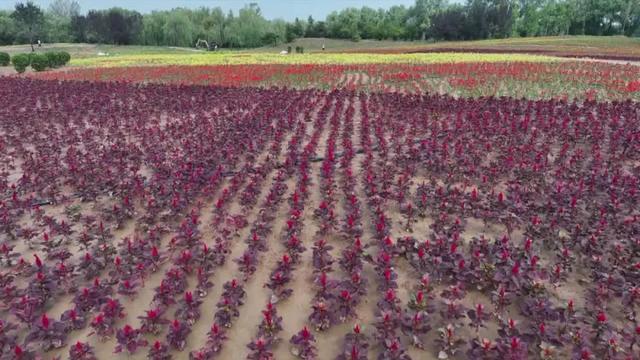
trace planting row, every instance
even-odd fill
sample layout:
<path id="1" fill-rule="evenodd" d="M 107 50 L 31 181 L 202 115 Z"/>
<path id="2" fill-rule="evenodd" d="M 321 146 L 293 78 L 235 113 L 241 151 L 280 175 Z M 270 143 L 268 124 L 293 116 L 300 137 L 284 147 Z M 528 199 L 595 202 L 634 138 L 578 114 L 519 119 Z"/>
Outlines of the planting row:
<path id="1" fill-rule="evenodd" d="M 542 99 L 554 98 L 604 100 L 638 99 L 640 95 L 640 67 L 633 65 L 623 65 L 594 62 L 516 62 L 480 63 L 410 64 L 314 65 L 225 65 L 203 66 L 159 66 L 116 68 L 81 68 L 68 71 L 34 75 L 40 78 L 51 79 L 104 81 L 150 82 L 232 86 L 271 86 L 326 89 L 339 88 L 380 92 L 425 93 L 449 94 L 461 97 L 508 96 L 519 98 Z"/>
<path id="2" fill-rule="evenodd" d="M 517 100 L 508 98 L 456 99 L 447 96 L 199 86 L 57 81 L 7 78 L 0 79 L 0 282 L 2 299 L 0 337 L 1 359 L 67 358 L 92 359 L 115 355 L 155 359 L 271 358 L 402 359 L 414 358 L 541 359 L 634 359 L 640 351 L 640 287 L 640 192 L 640 115 L 634 102 L 613 103 Z"/>

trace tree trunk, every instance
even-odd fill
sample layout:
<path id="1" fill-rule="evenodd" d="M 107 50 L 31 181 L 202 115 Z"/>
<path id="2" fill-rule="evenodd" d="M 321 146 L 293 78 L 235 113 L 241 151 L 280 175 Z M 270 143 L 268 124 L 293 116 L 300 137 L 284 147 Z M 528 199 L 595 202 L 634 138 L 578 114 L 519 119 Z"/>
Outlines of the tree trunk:
<path id="1" fill-rule="evenodd" d="M 29 39 L 32 52 L 35 52 L 35 49 L 33 45 L 33 32 L 31 27 L 29 27 Z"/>

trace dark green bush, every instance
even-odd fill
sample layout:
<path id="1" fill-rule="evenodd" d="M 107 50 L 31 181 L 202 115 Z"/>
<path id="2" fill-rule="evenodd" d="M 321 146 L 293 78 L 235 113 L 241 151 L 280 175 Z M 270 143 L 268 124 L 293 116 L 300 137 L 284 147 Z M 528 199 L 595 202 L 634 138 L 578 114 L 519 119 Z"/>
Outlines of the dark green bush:
<path id="1" fill-rule="evenodd" d="M 15 54 L 11 59 L 12 63 L 14 66 L 15 70 L 19 73 L 23 73 L 30 64 L 31 57 L 30 54 Z"/>
<path id="2" fill-rule="evenodd" d="M 49 67 L 53 68 L 57 68 L 66 65 L 70 60 L 70 54 L 67 52 L 62 51 L 60 52 L 49 52 L 45 53 L 46 58 L 47 56 Z"/>
<path id="3" fill-rule="evenodd" d="M 65 51 L 62 51 L 58 53 L 59 55 L 60 65 L 63 66 L 68 64 L 71 58 L 70 54 L 69 53 Z"/>
<path id="4" fill-rule="evenodd" d="M 31 67 L 36 71 L 41 72 L 39 71 L 44 71 L 49 65 L 49 60 L 47 56 L 43 54 L 37 54 L 37 53 L 31 55 Z"/>
<path id="5" fill-rule="evenodd" d="M 58 53 L 56 52 L 48 52 L 44 53 L 44 55 L 47 59 L 48 67 L 52 68 L 56 68 L 59 66 Z"/>
<path id="6" fill-rule="evenodd" d="M 0 66 L 8 66 L 10 63 L 10 56 L 8 53 L 4 52 L 0 52 Z"/>

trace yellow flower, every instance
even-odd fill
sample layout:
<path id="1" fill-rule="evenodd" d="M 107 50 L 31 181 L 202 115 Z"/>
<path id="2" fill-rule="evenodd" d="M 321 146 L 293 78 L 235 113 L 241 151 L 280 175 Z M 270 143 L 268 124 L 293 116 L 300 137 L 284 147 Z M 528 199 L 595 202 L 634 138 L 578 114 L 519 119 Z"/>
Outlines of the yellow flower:
<path id="1" fill-rule="evenodd" d="M 296 54 L 287 55 L 255 53 L 220 52 L 218 53 L 171 54 L 149 54 L 119 55 L 107 57 L 79 58 L 71 61 L 71 65 L 85 67 L 106 67 L 156 65 L 208 65 L 237 64 L 374 64 L 396 63 L 417 64 L 442 63 L 477 62 L 540 62 L 563 61 L 563 59 L 546 56 L 523 54 L 485 54 L 463 53 L 434 53 L 412 54 L 352 54 L 348 53 L 332 54 Z"/>

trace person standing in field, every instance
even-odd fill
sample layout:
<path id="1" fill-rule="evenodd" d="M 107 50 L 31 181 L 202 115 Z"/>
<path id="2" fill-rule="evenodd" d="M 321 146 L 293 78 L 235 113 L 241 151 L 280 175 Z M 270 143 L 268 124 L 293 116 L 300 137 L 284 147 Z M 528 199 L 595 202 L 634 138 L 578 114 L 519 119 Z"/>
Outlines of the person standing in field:
<path id="1" fill-rule="evenodd" d="M 325 51 L 325 45 L 323 42 L 322 47 L 322 51 Z"/>

